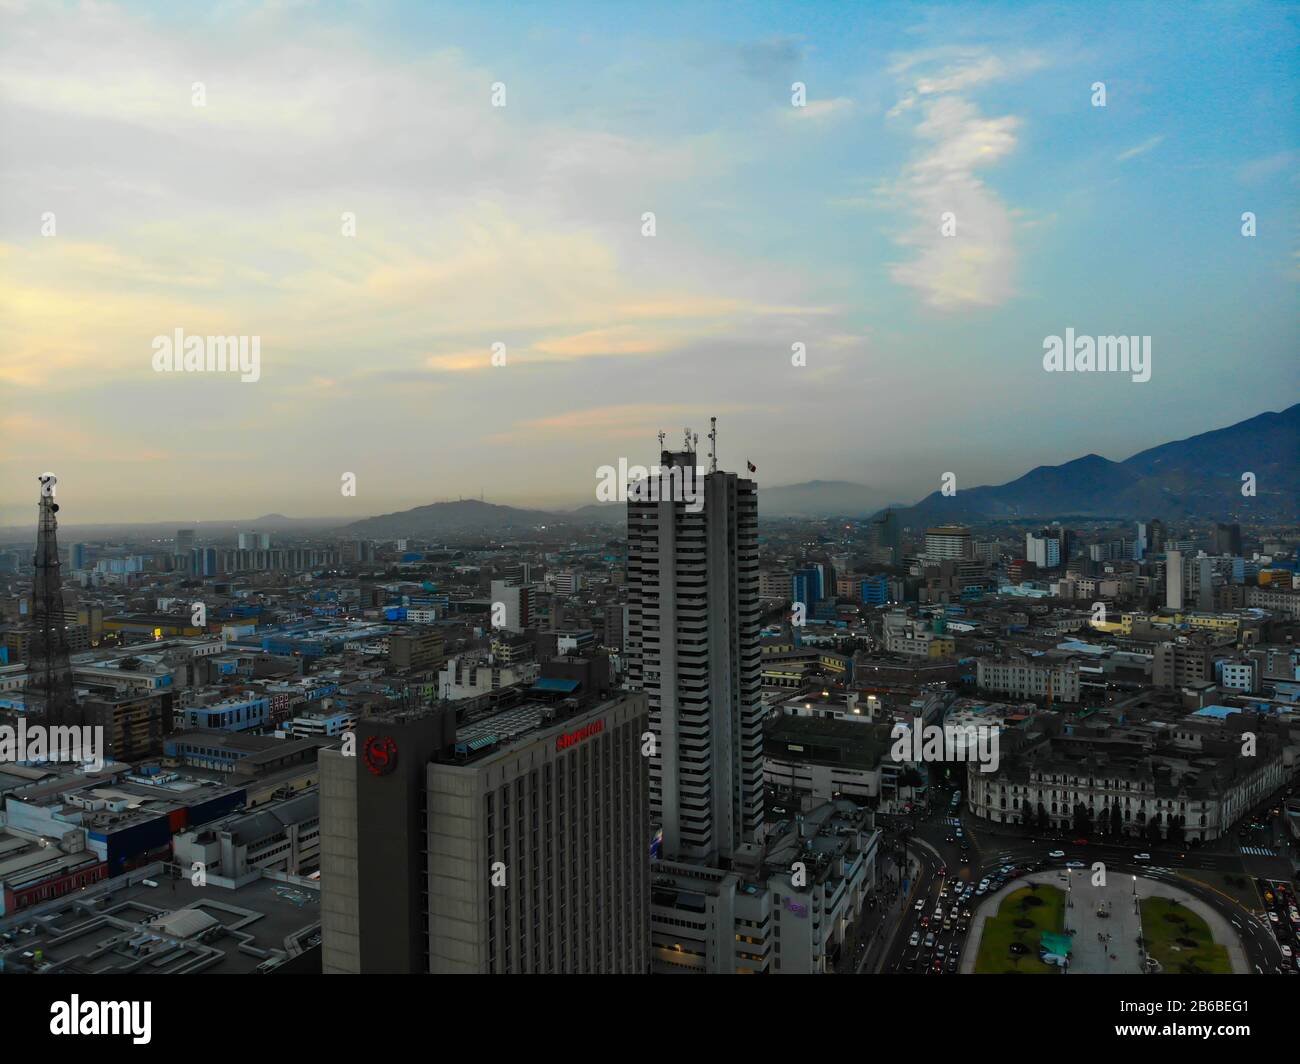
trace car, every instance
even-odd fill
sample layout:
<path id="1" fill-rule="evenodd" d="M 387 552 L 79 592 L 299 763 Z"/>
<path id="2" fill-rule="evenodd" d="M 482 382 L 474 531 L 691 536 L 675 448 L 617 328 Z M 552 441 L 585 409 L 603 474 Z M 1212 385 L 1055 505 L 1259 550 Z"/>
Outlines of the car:
<path id="1" fill-rule="evenodd" d="M 924 910 L 925 904 L 925 899 L 918 899 L 914 906 L 915 912 L 920 912 Z"/>
<path id="2" fill-rule="evenodd" d="M 956 957 L 949 957 L 947 964 L 947 972 L 952 974 L 957 972 L 958 964 Z"/>
<path id="3" fill-rule="evenodd" d="M 934 921 L 938 922 L 942 921 L 943 915 L 943 910 L 941 906 L 937 906 L 934 912 L 933 917 Z"/>
<path id="4" fill-rule="evenodd" d="M 942 957 L 945 955 L 946 948 L 944 943 L 941 942 L 936 945 L 936 952 L 937 956 Z"/>
<path id="5" fill-rule="evenodd" d="M 963 864 L 969 864 L 969 854 L 963 851 L 960 857 L 960 862 Z"/>
<path id="6" fill-rule="evenodd" d="M 924 941 L 924 947 L 927 949 L 933 949 L 935 945 L 935 935 L 931 932 L 926 934 Z"/>
<path id="7" fill-rule="evenodd" d="M 971 918 L 971 910 L 968 908 L 963 908 L 960 914 L 962 918 L 967 920 Z"/>
<path id="8" fill-rule="evenodd" d="M 1081 846 L 1088 845 L 1088 839 L 1080 837 L 1073 840 L 1072 844 L 1074 845 Z"/>
<path id="9" fill-rule="evenodd" d="M 920 940 L 920 935 L 918 931 L 913 931 L 908 941 L 909 947 L 918 947 Z"/>
<path id="10" fill-rule="evenodd" d="M 938 872 L 938 877 L 942 878 L 946 877 L 948 871 L 946 866 L 941 866 Z"/>
<path id="11" fill-rule="evenodd" d="M 987 888 L 991 881 L 990 877 L 983 877 L 978 885 Z"/>
<path id="12" fill-rule="evenodd" d="M 1070 861 L 1066 863 L 1066 867 L 1072 869 L 1080 869 L 1086 867 L 1084 863 L 1085 862 L 1077 861 Z"/>
<path id="13" fill-rule="evenodd" d="M 1151 860 L 1151 853 L 1139 853 L 1134 855 L 1133 860 L 1139 862 L 1146 862 Z"/>
<path id="14" fill-rule="evenodd" d="M 920 919 L 919 923 L 919 927 L 923 929 L 928 928 L 930 919 L 928 915 L 923 915 Z"/>
<path id="15" fill-rule="evenodd" d="M 1290 946 L 1285 944 L 1280 944 L 1279 948 L 1284 958 L 1289 960 L 1293 957 L 1293 952 Z"/>
<path id="16" fill-rule="evenodd" d="M 942 974 L 943 970 L 943 962 L 937 958 L 933 963 L 931 970 L 932 974 Z"/>
<path id="17" fill-rule="evenodd" d="M 987 893 L 987 888 L 981 885 L 976 889 L 975 894 L 976 897 L 980 897 Z"/>
<path id="18" fill-rule="evenodd" d="M 1065 855 L 1065 851 L 1057 849 L 1059 850 L 1053 850 L 1048 853 L 1048 858 L 1063 858 Z"/>
<path id="19" fill-rule="evenodd" d="M 1274 924 L 1280 924 L 1280 918 L 1276 912 L 1270 911 L 1268 914 L 1270 921 Z"/>
<path id="20" fill-rule="evenodd" d="M 945 841 L 948 843 L 954 843 L 956 840 L 956 836 L 951 833 L 945 836 Z"/>
<path id="21" fill-rule="evenodd" d="M 1002 866 L 998 871 L 1003 875 L 1009 875 L 1015 871 L 1015 867 L 1010 865 Z"/>

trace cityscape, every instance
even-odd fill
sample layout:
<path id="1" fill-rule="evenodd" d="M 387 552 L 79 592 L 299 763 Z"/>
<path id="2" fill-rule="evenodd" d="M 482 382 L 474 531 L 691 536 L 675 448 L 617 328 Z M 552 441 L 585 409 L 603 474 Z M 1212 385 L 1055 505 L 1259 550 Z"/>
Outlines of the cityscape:
<path id="1" fill-rule="evenodd" d="M 1296 8 L 1283 4 L 1103 5 L 1092 15 L 1051 5 L 789 5 L 787 9 L 394 4 L 247 4 L 189 16 L 143 4 L 0 4 L 5 185 L 0 420 L 0 975 L 0 994 L 42 995 L 36 1031 L 168 1045 L 189 986 L 136 975 L 868 975 L 890 1009 L 921 1015 L 910 975 L 1064 977 L 1105 1037 L 1252 1037 L 1283 976 L 1300 974 L 1300 412 L 1296 354 Z M 280 980 L 275 998 L 304 1009 L 320 984 Z M 1041 980 L 1012 995 L 1033 1012 L 1062 993 Z M 1004 1002 L 1001 980 L 966 979 L 974 1003 Z M 1268 975 L 1254 984 L 1159 977 Z"/>

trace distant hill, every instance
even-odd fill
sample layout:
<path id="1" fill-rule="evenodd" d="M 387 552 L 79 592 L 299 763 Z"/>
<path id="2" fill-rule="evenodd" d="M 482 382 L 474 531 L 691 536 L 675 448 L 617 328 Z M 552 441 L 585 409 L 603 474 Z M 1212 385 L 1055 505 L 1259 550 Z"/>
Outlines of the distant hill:
<path id="1" fill-rule="evenodd" d="M 591 506 L 569 513 L 524 509 L 470 499 L 429 504 L 404 511 L 371 517 L 354 522 L 338 529 L 339 534 L 366 538 L 425 537 L 436 538 L 451 532 L 527 530 L 543 525 L 571 524 L 576 525 L 615 524 L 623 519 L 625 507 L 611 506 L 607 516 L 603 507 Z"/>
<path id="2" fill-rule="evenodd" d="M 852 482 L 816 480 L 784 486 L 761 487 L 757 495 L 760 514 L 766 516 L 811 516 L 815 517 L 836 516 L 867 516 L 888 501 L 872 488 Z"/>
<path id="3" fill-rule="evenodd" d="M 1300 403 L 1280 412 L 1268 412 L 1234 425 L 1153 447 L 1119 463 L 1091 454 L 1057 466 L 1041 466 L 1004 485 L 960 489 L 951 498 L 935 492 L 898 514 L 904 524 L 1052 518 L 1064 515 L 1141 518 L 1242 518 L 1295 521 L 1300 513 Z M 1256 498 L 1242 497 L 1242 475 L 1248 471 L 1256 475 Z"/>

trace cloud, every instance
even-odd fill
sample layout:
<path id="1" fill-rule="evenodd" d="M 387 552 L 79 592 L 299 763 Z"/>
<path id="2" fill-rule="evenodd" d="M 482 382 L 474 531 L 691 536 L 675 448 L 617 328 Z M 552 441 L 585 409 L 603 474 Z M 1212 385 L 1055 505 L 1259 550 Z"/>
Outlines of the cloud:
<path id="1" fill-rule="evenodd" d="M 853 100 L 845 96 L 828 99 L 807 101 L 803 107 L 782 107 L 779 112 L 785 120 L 790 121 L 823 124 L 846 116 L 853 110 Z"/>
<path id="2" fill-rule="evenodd" d="M 914 218 L 914 224 L 896 237 L 896 243 L 914 252 L 909 260 L 891 265 L 890 274 L 896 282 L 919 290 L 928 305 L 945 310 L 998 305 L 1013 295 L 1015 259 L 1012 237 L 1014 228 L 1009 210 L 978 173 L 1003 161 L 1015 151 L 1022 120 L 1015 116 L 987 117 L 959 92 L 1042 67 L 1043 58 L 1027 52 L 1008 60 L 977 51 L 940 49 L 897 58 L 890 70 L 909 79 L 909 88 L 890 114 L 897 117 L 918 108 L 920 115 L 912 133 L 924 145 L 899 176 L 880 191 Z M 943 221 L 949 213 L 955 218 L 955 235 L 943 235 Z M 917 71 L 940 60 L 946 64 L 934 74 Z"/>
<path id="3" fill-rule="evenodd" d="M 1299 154 L 1292 150 L 1287 150 L 1247 162 L 1238 167 L 1235 175 L 1238 181 L 1250 185 L 1258 184 L 1267 181 L 1277 174 L 1293 170 Z M 1291 180 L 1295 180 L 1294 172 Z"/>
<path id="4" fill-rule="evenodd" d="M 1152 150 L 1165 140 L 1164 135 L 1156 135 L 1136 146 L 1121 153 L 1116 157 L 1116 161 L 1124 161 L 1146 153 Z"/>

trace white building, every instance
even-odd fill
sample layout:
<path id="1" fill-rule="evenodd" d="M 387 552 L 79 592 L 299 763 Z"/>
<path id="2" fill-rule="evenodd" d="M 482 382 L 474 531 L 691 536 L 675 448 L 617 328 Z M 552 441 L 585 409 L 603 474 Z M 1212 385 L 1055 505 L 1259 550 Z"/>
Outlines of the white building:
<path id="1" fill-rule="evenodd" d="M 1078 702 L 1080 693 L 1079 667 L 1076 662 L 1037 662 L 1023 658 L 1014 658 L 1003 661 L 980 658 L 977 663 L 977 686 L 982 690 L 1003 693 L 1022 699 L 1047 699 L 1058 702 Z"/>
<path id="2" fill-rule="evenodd" d="M 628 687 L 646 691 L 656 745 L 650 760 L 652 816 L 664 828 L 663 853 L 669 858 L 715 862 L 751 842 L 763 820 L 761 658 L 756 489 L 753 482 L 725 472 L 701 473 L 693 449 L 661 454 L 663 474 L 657 490 L 640 492 L 628 501 Z"/>

